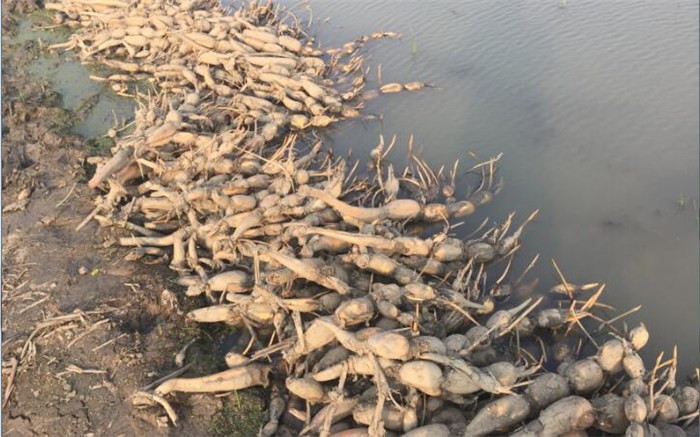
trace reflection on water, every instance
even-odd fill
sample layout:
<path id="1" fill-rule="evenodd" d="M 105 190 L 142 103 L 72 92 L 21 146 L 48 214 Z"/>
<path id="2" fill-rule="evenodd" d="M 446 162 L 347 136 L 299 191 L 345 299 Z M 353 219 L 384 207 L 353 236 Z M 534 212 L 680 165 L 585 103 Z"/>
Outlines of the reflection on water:
<path id="1" fill-rule="evenodd" d="M 482 158 L 504 152 L 501 166 L 506 183 L 502 194 L 473 221 L 477 225 L 485 215 L 500 221 L 513 209 L 522 220 L 535 208 L 541 209 L 538 220 L 528 228 L 519 261 L 522 269 L 536 252 L 542 254 L 539 270 L 544 290 L 557 280 L 549 261 L 553 256 L 571 282 L 606 282 L 606 301 L 624 310 L 643 304 L 642 310 L 629 321 L 645 320 L 653 336 L 644 358 L 652 362 L 658 352 L 678 345 L 683 362 L 680 374 L 687 374 L 698 363 L 699 262 L 697 201 L 700 182 L 698 168 L 698 2 L 545 1 L 529 2 L 457 1 L 379 1 L 310 0 L 320 39 L 326 47 L 337 46 L 359 35 L 383 29 L 401 32 L 403 40 L 380 40 L 368 46 L 369 66 L 381 64 L 384 82 L 422 80 L 437 87 L 417 93 L 386 96 L 367 103 L 367 112 L 383 115 L 383 122 L 351 121 L 332 129 L 333 147 L 340 152 L 352 148 L 361 157 L 377 142 L 380 133 L 399 135 L 399 145 L 414 133 L 417 144 L 424 144 L 424 156 L 433 163 L 450 162 L 474 149 Z M 403 150 L 396 150 L 393 159 L 403 163 Z"/>
<path id="2" fill-rule="evenodd" d="M 106 91 L 104 84 L 90 79 L 90 71 L 78 62 L 73 60 L 69 60 L 66 56 L 54 54 L 43 54 L 29 66 L 30 73 L 36 78 L 49 81 L 53 89 L 61 94 L 64 107 L 76 112 L 80 115 L 73 127 L 74 132 L 87 138 L 104 135 L 107 130 L 114 126 L 116 122 L 133 116 L 134 106 L 132 101 Z"/>
<path id="3" fill-rule="evenodd" d="M 90 79 L 91 71 L 77 60 L 72 58 L 70 54 L 60 54 L 43 51 L 28 67 L 32 80 L 45 80 L 49 82 L 52 88 L 61 95 L 64 108 L 77 112 L 78 117 L 72 130 L 77 134 L 89 138 L 104 135 L 107 130 L 114 126 L 116 122 L 133 116 L 134 106 L 133 101 L 116 95 L 107 91 L 104 83 L 100 83 Z M 40 29 L 44 20 L 28 19 L 19 22 L 15 41 L 22 43 L 29 41 L 41 41 L 43 45 L 65 41 L 68 37 L 68 33 L 62 28 L 47 30 Z"/>

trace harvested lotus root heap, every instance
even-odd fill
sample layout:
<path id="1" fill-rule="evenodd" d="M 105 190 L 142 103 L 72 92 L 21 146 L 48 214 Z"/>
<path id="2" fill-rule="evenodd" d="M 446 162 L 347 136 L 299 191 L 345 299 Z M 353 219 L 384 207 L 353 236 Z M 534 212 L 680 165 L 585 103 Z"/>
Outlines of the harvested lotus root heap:
<path id="1" fill-rule="evenodd" d="M 646 366 L 638 353 L 650 337 L 644 325 L 620 332 L 599 313 L 609 307 L 596 303 L 605 286 L 562 282 L 543 297 L 522 281 L 536 259 L 515 279 L 508 275 L 524 229 L 537 212 L 515 226 L 513 216 L 489 229 L 467 222 L 472 234 L 460 237 L 453 229 L 496 195 L 502 184 L 495 171 L 499 156 L 476 164 L 460 175 L 456 166 L 434 170 L 409 148 L 407 165 L 399 172 L 385 159 L 394 144 L 381 142 L 371 153 L 367 172 L 348 165 L 305 132 L 359 114 L 363 100 L 377 94 L 424 88 L 423 83 L 387 84 L 379 90 L 364 92 L 365 73 L 359 48 L 370 39 L 397 35 L 379 32 L 331 50 L 318 50 L 292 15 L 265 3 L 250 3 L 230 14 L 213 1 L 68 0 L 44 5 L 57 13 L 54 21 L 77 28 L 68 42 L 52 46 L 75 51 L 83 60 L 118 70 L 101 80 L 112 82 L 114 91 L 136 97 L 137 108 L 131 134 L 111 133 L 116 141 L 112 159 L 91 159 L 99 166 L 88 185 L 103 190 L 92 213 L 79 227 L 94 219 L 104 226 L 121 226 L 133 233 L 119 242 L 130 249 L 129 259 L 168 260 L 186 295 L 209 302 L 186 316 L 199 323 L 225 323 L 240 327 L 243 341 L 224 356 L 229 370 L 201 377 L 176 377 L 134 397 L 135 404 L 161 404 L 175 424 L 177 417 L 166 397 L 173 392 L 224 392 L 254 386 L 271 386 L 267 420 L 259 434 L 345 435 L 475 436 L 512 433 L 522 436 L 586 435 L 586 431 L 637 436 L 681 433 L 698 415 L 698 390 L 676 385 L 677 356 Z M 146 81 L 156 90 L 145 97 L 134 84 Z"/>

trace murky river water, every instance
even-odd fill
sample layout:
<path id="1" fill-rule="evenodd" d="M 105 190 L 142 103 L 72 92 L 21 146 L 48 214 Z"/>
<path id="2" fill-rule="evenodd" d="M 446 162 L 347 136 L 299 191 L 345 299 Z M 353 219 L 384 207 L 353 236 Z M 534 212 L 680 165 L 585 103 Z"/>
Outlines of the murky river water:
<path id="1" fill-rule="evenodd" d="M 403 39 L 372 42 L 367 50 L 375 87 L 377 65 L 381 62 L 383 82 L 422 80 L 434 84 L 436 88 L 416 93 L 381 97 L 367 104 L 367 112 L 384 115 L 383 122 L 345 122 L 332 129 L 333 147 L 340 152 L 350 147 L 361 156 L 375 144 L 380 134 L 398 134 L 398 144 L 405 144 L 411 133 L 424 148 L 424 156 L 433 163 L 450 162 L 474 149 L 482 158 L 504 152 L 501 166 L 506 189 L 471 222 L 476 226 L 484 216 L 501 221 L 513 210 L 523 220 L 532 209 L 540 208 L 538 220 L 528 228 L 518 262 L 522 269 L 537 252 L 541 254 L 538 271 L 544 291 L 558 280 L 549 260 L 554 257 L 570 282 L 606 282 L 606 301 L 624 311 L 642 303 L 643 307 L 630 321 L 644 320 L 653 335 L 644 357 L 649 363 L 662 350 L 671 351 L 678 344 L 684 375 L 698 363 L 699 265 L 698 172 L 698 3 L 685 1 L 539 1 L 523 2 L 489 1 L 378 1 L 310 0 L 319 40 L 327 47 L 337 46 L 362 34 L 380 30 L 401 32 Z M 397 147 L 396 162 L 404 163 L 405 148 Z M 304 15 L 303 6 L 293 10 Z"/>
<path id="2" fill-rule="evenodd" d="M 47 81 L 55 91 L 61 94 L 64 108 L 83 114 L 75 122 L 72 127 L 72 131 L 87 138 L 103 136 L 109 128 L 113 127 L 116 121 L 120 121 L 133 116 L 134 103 L 128 99 L 109 92 L 105 84 L 90 79 L 91 71 L 69 54 L 59 54 L 42 51 L 35 61 L 28 68 L 34 79 Z M 53 31 L 43 30 L 37 26 L 36 19 L 43 18 L 39 25 L 45 24 L 46 17 L 38 14 L 32 19 L 25 19 L 19 23 L 16 37 L 14 41 L 21 43 L 27 41 L 41 41 L 43 45 L 66 41 L 69 34 L 64 30 Z"/>

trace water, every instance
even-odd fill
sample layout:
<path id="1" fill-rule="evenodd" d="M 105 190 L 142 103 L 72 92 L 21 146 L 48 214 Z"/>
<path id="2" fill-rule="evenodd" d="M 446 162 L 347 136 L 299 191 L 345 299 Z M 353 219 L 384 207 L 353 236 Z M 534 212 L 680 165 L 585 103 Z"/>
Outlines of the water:
<path id="1" fill-rule="evenodd" d="M 30 73 L 36 78 L 49 81 L 53 89 L 57 91 L 62 97 L 63 107 L 76 112 L 80 115 L 73 126 L 72 131 L 86 138 L 102 136 L 112 127 L 122 120 L 133 117 L 134 109 L 134 104 L 132 100 L 117 95 L 107 90 L 105 84 L 90 79 L 91 72 L 86 67 L 64 55 L 44 53 L 29 66 Z"/>
<path id="2" fill-rule="evenodd" d="M 61 95 L 63 107 L 77 113 L 78 117 L 72 127 L 73 132 L 87 138 L 98 137 L 103 135 L 118 122 L 133 117 L 134 105 L 132 100 L 119 96 L 109 90 L 107 85 L 90 79 L 91 71 L 68 53 L 54 53 L 43 50 L 28 67 L 32 80 L 47 80 L 52 88 Z M 18 24 L 16 42 L 39 41 L 46 45 L 66 41 L 70 34 L 64 29 L 51 27 L 46 17 L 38 13 L 32 17 L 24 19 Z M 43 29 L 42 26 L 48 26 L 52 29 Z"/>
<path id="3" fill-rule="evenodd" d="M 383 122 L 349 121 L 331 129 L 332 146 L 340 152 L 352 148 L 359 157 L 375 145 L 380 134 L 398 134 L 398 144 L 406 144 L 410 133 L 424 148 L 423 154 L 431 163 L 451 162 L 474 149 L 482 158 L 504 152 L 501 167 L 506 183 L 502 194 L 471 222 L 475 227 L 486 216 L 502 221 L 512 210 L 523 220 L 532 209 L 540 208 L 539 218 L 527 229 L 517 266 L 523 268 L 537 252 L 541 254 L 538 270 L 543 291 L 558 281 L 549 260 L 554 257 L 570 282 L 606 282 L 605 301 L 624 311 L 642 303 L 643 307 L 629 322 L 644 320 L 653 336 L 643 356 L 650 363 L 662 349 L 670 353 L 677 344 L 682 358 L 681 375 L 689 373 L 698 364 L 699 264 L 699 222 L 696 207 L 700 182 L 698 167 L 698 2 L 680 1 L 540 1 L 522 2 L 488 1 L 379 1 L 311 0 L 316 34 L 325 47 L 335 47 L 358 36 L 380 30 L 401 32 L 402 40 L 382 40 L 370 44 L 368 65 L 373 67 L 368 88 L 377 87 L 376 67 L 381 62 L 383 83 L 422 80 L 438 87 L 420 92 L 380 97 L 367 105 L 366 112 L 383 114 Z M 403 164 L 405 148 L 399 148 L 392 158 Z M 304 15 L 304 7 L 296 6 L 295 12 Z"/>

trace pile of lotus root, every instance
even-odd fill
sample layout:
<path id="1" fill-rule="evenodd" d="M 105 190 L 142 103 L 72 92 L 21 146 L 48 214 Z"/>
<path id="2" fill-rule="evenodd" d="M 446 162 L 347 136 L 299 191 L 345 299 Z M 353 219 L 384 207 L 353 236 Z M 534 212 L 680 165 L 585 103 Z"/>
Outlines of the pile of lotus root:
<path id="1" fill-rule="evenodd" d="M 424 83 L 388 84 L 367 92 L 361 47 L 371 39 L 398 35 L 383 32 L 364 36 L 337 49 L 319 50 L 293 15 L 268 3 L 249 3 L 230 13 L 213 0 L 67 0 L 44 5 L 55 13 L 55 21 L 75 28 L 70 39 L 51 48 L 72 50 L 86 62 L 108 67 L 112 73 L 95 79 L 109 81 L 116 92 L 134 96 L 137 106 L 131 132 L 110 130 L 117 143 L 111 158 L 91 158 L 98 168 L 89 186 L 101 190 L 94 210 L 79 227 L 94 219 L 104 226 L 122 226 L 132 233 L 119 243 L 131 248 L 130 259 L 168 260 L 185 294 L 207 304 L 187 314 L 198 323 L 224 323 L 240 327 L 244 341 L 225 356 L 229 370 L 208 376 L 170 379 L 134 398 L 163 405 L 174 423 L 178 419 L 167 398 L 172 392 L 224 392 L 254 386 L 270 386 L 270 403 L 260 435 L 415 436 L 481 435 L 558 436 L 625 434 L 630 436 L 679 435 L 698 415 L 698 390 L 676 384 L 677 357 L 645 364 L 637 353 L 649 340 L 645 325 L 619 330 L 602 313 L 611 308 L 597 302 L 605 286 L 560 283 L 547 294 L 535 293 L 522 280 L 534 262 L 516 279 L 508 276 L 524 227 L 537 213 L 516 225 L 513 214 L 501 225 L 469 223 L 468 217 L 497 194 L 502 184 L 496 173 L 497 157 L 475 163 L 460 173 L 457 165 L 434 170 L 409 147 L 406 167 L 399 171 L 385 159 L 394 144 L 381 141 L 364 165 L 351 165 L 313 138 L 314 129 L 360 115 L 363 101 L 380 94 L 423 89 Z M 455 229 L 460 224 L 472 234 L 458 238 Z M 145 84 L 153 91 L 146 94 L 138 89 Z"/>

